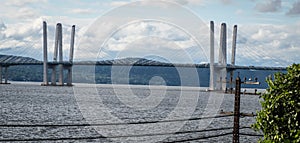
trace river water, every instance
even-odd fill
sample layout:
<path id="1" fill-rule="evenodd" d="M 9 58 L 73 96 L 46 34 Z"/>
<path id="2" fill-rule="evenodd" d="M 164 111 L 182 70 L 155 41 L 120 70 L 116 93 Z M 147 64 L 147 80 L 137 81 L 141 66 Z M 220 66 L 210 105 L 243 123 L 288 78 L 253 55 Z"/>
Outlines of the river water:
<path id="1" fill-rule="evenodd" d="M 209 131 L 211 129 L 233 127 L 233 116 L 214 118 L 209 117 L 219 116 L 219 111 L 233 111 L 234 103 L 234 95 L 214 92 L 206 92 L 204 88 L 189 87 L 152 86 L 124 85 L 109 85 L 76 84 L 72 87 L 62 87 L 40 86 L 40 83 L 12 83 L 14 84 L 0 86 L 0 122 L 1 126 L 0 131 L 0 141 L 19 140 L 29 139 L 28 142 L 168 142 L 200 138 L 223 134 L 232 132 L 232 129 L 216 130 Z M 241 95 L 241 112 L 248 113 L 254 113 L 261 108 L 258 96 Z M 191 142 L 232 142 L 232 133 L 224 136 L 188 141 Z M 244 117 L 240 119 L 240 127 L 249 127 L 256 120 L 252 117 Z M 240 135 L 240 142 L 257 142 L 260 137 Z M 4 126 L 3 125 L 72 125 L 72 126 L 45 126 L 19 127 Z M 240 133 L 259 134 L 248 128 L 240 129 Z M 79 124 L 98 124 L 98 126 L 74 126 Z M 196 118 L 206 118 L 201 120 L 181 120 L 184 119 L 194 119 Z M 34 139 L 50 139 L 51 140 L 31 140 Z M 104 138 L 92 138 L 100 136 Z M 89 140 L 85 137 L 91 137 Z M 133 122 L 137 124 L 129 124 Z"/>

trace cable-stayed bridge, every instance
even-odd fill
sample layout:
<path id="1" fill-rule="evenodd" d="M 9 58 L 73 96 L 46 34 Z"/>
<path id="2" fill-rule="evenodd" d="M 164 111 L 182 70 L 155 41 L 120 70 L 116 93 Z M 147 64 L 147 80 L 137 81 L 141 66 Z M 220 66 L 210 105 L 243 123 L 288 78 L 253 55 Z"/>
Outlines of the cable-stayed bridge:
<path id="1" fill-rule="evenodd" d="M 204 68 L 208 68 L 210 67 L 209 63 L 205 64 L 184 64 L 168 63 L 151 60 L 140 58 L 125 58 L 123 59 L 110 60 L 98 61 L 77 61 L 70 63 L 72 62 L 63 62 L 63 65 L 69 65 L 67 66 L 74 65 L 81 65 L 86 66 L 84 65 L 99 66 L 144 66 L 165 67 L 181 67 Z M 25 65 L 43 65 L 43 61 L 42 61 L 27 57 L 16 56 L 10 55 L 0 55 L 0 73 L 2 73 L 1 70 L 2 70 L 4 74 L 0 76 L 0 78 L 4 76 L 5 81 L 2 83 L 7 83 L 8 75 L 8 68 L 12 66 Z M 284 67 L 274 67 L 252 66 L 243 66 L 231 65 L 227 65 L 227 68 L 229 71 L 234 70 L 240 69 L 251 70 L 283 70 L 286 68 Z M 47 64 L 52 65 L 58 65 L 59 63 L 50 62 Z"/>
<path id="2" fill-rule="evenodd" d="M 122 59 L 111 60 L 95 61 L 79 61 L 71 62 L 65 61 L 61 63 L 64 65 L 103 65 L 124 66 L 154 66 L 173 67 L 188 67 L 205 68 L 209 68 L 209 63 L 205 64 L 190 64 L 172 63 L 168 63 L 152 60 L 141 58 L 126 58 Z M 2 68 L 11 66 L 24 65 L 43 65 L 43 61 L 37 60 L 33 58 L 27 57 L 18 56 L 10 55 L 0 55 L 0 65 Z M 239 69 L 260 70 L 283 70 L 287 68 L 285 67 L 279 67 L 259 66 L 242 66 L 227 64 L 227 68 L 231 70 Z M 48 62 L 48 63 L 53 65 L 58 64 L 60 63 L 58 62 Z"/>
<path id="3" fill-rule="evenodd" d="M 220 44 L 218 61 L 219 62 L 215 63 L 214 51 L 214 24 L 212 21 L 210 24 L 210 63 L 206 64 L 174 63 L 163 62 L 152 60 L 140 58 L 129 58 L 108 60 L 98 61 L 73 61 L 74 44 L 75 26 L 72 27 L 70 50 L 69 61 L 63 61 L 62 38 L 62 30 L 61 25 L 59 22 L 56 27 L 55 40 L 54 56 L 52 61 L 48 61 L 47 36 L 47 25 L 45 21 L 43 24 L 43 61 L 37 60 L 33 58 L 29 57 L 25 57 L 9 55 L 0 55 L 0 72 L 1 84 L 3 76 L 2 73 L 4 73 L 4 83 L 7 83 L 8 75 L 7 70 L 9 66 L 21 65 L 43 65 L 44 71 L 43 85 L 56 85 L 56 74 L 57 68 L 59 73 L 58 81 L 58 85 L 65 85 L 63 82 L 63 71 L 66 70 L 68 71 L 68 80 L 66 84 L 67 85 L 72 85 L 72 65 L 102 65 L 125 66 L 151 66 L 174 67 L 187 67 L 210 68 L 210 90 L 224 90 L 227 88 L 225 83 L 227 73 L 237 69 L 265 70 L 284 70 L 284 67 L 242 66 L 235 65 L 236 42 L 237 30 L 237 26 L 234 26 L 233 36 L 232 51 L 231 63 L 229 65 L 227 62 L 227 42 L 226 25 L 224 22 L 221 26 Z M 51 79 L 51 84 L 49 84 L 48 79 L 48 73 L 49 68 L 52 72 Z"/>

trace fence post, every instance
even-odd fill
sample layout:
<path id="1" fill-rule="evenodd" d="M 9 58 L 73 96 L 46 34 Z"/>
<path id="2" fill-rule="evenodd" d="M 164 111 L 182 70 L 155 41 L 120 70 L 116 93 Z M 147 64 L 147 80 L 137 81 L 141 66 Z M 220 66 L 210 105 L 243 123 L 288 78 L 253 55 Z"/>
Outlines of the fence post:
<path id="1" fill-rule="evenodd" d="M 239 124 L 240 108 L 240 100 L 241 84 L 241 80 L 238 76 L 236 79 L 236 85 L 235 96 L 234 113 L 234 121 L 233 138 L 233 143 L 239 143 Z"/>

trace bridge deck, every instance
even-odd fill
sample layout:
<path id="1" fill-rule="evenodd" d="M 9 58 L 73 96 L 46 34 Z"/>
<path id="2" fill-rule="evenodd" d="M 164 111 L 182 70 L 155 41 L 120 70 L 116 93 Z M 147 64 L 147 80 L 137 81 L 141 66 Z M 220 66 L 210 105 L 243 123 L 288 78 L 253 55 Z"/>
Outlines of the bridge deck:
<path id="1" fill-rule="evenodd" d="M 64 66 L 81 65 L 103 65 L 124 66 L 150 66 L 171 67 L 190 67 L 205 68 L 209 68 L 209 64 L 183 64 L 158 62 L 156 61 L 144 59 L 129 58 L 127 59 L 106 60 L 104 61 L 79 61 L 71 62 L 67 61 L 61 62 L 48 62 L 48 65 L 54 65 L 63 64 Z M 32 58 L 26 57 L 17 56 L 5 55 L 0 55 L 0 66 L 5 67 L 5 66 L 26 65 L 41 65 L 44 63 L 43 62 Z M 287 68 L 285 67 L 274 67 L 254 66 L 243 66 L 231 65 L 227 65 L 226 67 L 229 71 L 232 70 L 240 69 L 259 70 L 284 70 Z M 223 66 L 219 66 L 217 65 L 214 67 L 219 68 L 226 68 Z"/>
<path id="2" fill-rule="evenodd" d="M 107 66 L 149 66 L 168 67 L 178 67 L 197 68 L 209 68 L 209 64 L 204 64 L 206 65 L 200 64 L 122 64 L 118 63 L 114 64 L 105 63 L 89 62 L 72 62 L 74 63 L 68 62 L 61 62 L 63 63 L 55 62 L 48 62 L 48 65 L 57 65 L 61 64 L 65 66 L 80 65 L 89 65 L 94 66 L 92 65 L 102 66 L 100 65 Z M 272 67 L 254 66 L 240 66 L 228 65 L 227 68 L 229 71 L 232 70 L 242 69 L 253 70 L 286 70 L 286 67 Z M 26 65 L 43 65 L 43 62 L 36 62 L 28 63 L 30 62 L 22 63 L 10 63 L 12 62 L 5 63 L 1 63 L 0 61 L 0 66 L 4 66 L 3 67 L 7 66 Z"/>

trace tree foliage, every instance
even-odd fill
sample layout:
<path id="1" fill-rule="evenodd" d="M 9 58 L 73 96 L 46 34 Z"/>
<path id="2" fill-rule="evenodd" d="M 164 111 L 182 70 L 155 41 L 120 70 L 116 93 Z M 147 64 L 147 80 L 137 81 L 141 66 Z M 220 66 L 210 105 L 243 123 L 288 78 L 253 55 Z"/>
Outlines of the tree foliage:
<path id="1" fill-rule="evenodd" d="M 269 87 L 266 91 L 266 93 L 262 95 L 263 101 L 261 100 L 262 110 L 258 111 L 256 119 L 256 123 L 251 126 L 258 131 L 262 131 L 264 134 L 264 138 L 260 142 L 300 142 L 300 127 L 299 125 L 300 119 L 300 64 L 294 64 L 287 68 L 287 74 L 279 73 L 274 74 L 274 80 L 268 78 L 267 81 Z"/>

